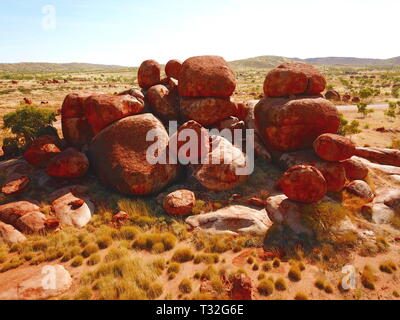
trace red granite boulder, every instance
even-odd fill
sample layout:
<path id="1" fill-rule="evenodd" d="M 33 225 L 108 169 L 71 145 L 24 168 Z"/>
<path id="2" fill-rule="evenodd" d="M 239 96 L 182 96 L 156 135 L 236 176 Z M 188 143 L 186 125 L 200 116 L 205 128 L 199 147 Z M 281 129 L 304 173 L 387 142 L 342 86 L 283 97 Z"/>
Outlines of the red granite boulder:
<path id="1" fill-rule="evenodd" d="M 326 81 L 323 75 L 314 67 L 305 63 L 299 62 L 287 62 L 271 70 L 267 75 L 264 84 L 264 95 L 271 97 L 282 97 L 301 94 L 316 95 L 325 90 Z"/>
<path id="2" fill-rule="evenodd" d="M 317 155 L 323 159 L 327 161 L 331 161 L 335 162 L 338 161 L 342 161 L 350 158 L 354 155 L 355 151 L 355 145 L 349 138 L 342 136 L 334 134 L 323 134 L 316 139 L 314 143 L 314 149 Z"/>
<path id="3" fill-rule="evenodd" d="M 153 60 L 147 60 L 143 62 L 139 68 L 138 73 L 138 79 L 139 85 L 141 88 L 146 90 L 155 85 L 159 84 L 161 79 L 160 74 L 161 76 L 161 67 L 158 62 L 157 62 Z"/>
<path id="4" fill-rule="evenodd" d="M 163 205 L 164 209 L 168 214 L 178 216 L 187 216 L 191 214 L 193 209 L 195 205 L 195 200 L 196 202 L 195 196 L 193 192 L 188 190 L 179 190 L 174 192 L 167 195 L 164 200 Z"/>
<path id="5" fill-rule="evenodd" d="M 291 200 L 303 203 L 315 203 L 322 199 L 327 194 L 327 186 L 326 181 L 321 172 L 313 166 L 305 165 L 299 165 L 293 167 L 286 171 L 282 178 L 279 180 L 278 184 L 286 196 Z"/>
<path id="6" fill-rule="evenodd" d="M 145 195 L 157 193 L 173 181 L 177 175 L 178 171 L 178 166 L 174 164 L 162 164 L 153 157 L 164 155 L 167 149 L 169 141 L 169 136 L 161 122 L 151 114 L 142 114 L 124 118 L 114 123 L 99 133 L 93 140 L 89 148 L 90 160 L 99 178 L 107 185 L 124 194 L 131 195 Z M 157 144 L 149 138 L 151 133 L 157 141 Z M 147 155 L 154 156 L 149 158 Z"/>
<path id="7" fill-rule="evenodd" d="M 171 78 L 178 79 L 181 71 L 182 69 L 182 62 L 178 60 L 174 59 L 169 61 L 168 62 L 165 67 L 165 72 L 167 76 L 167 77 Z"/>
<path id="8" fill-rule="evenodd" d="M 237 116 L 238 111 L 236 103 L 230 99 L 212 98 L 182 98 L 180 108 L 182 118 L 187 121 L 190 120 L 194 120 L 204 126 L 209 126 L 214 124 L 231 116 Z"/>
<path id="9" fill-rule="evenodd" d="M 232 95 L 236 87 L 236 82 L 234 73 L 226 62 L 222 57 L 214 56 L 200 56 L 187 59 L 183 64 L 178 78 L 179 82 L 178 87 L 180 95 L 184 97 L 212 97 L 227 98 Z"/>
<path id="10" fill-rule="evenodd" d="M 136 98 L 130 95 L 117 96 L 111 95 L 101 95 L 93 95 L 87 98 L 84 103 L 85 116 L 95 135 L 110 124 L 118 120 L 128 116 L 140 113 L 143 111 L 144 107 L 143 103 Z"/>
<path id="11" fill-rule="evenodd" d="M 350 180 L 363 180 L 368 176 L 369 170 L 367 166 L 361 161 L 354 157 L 349 159 L 348 159 L 341 162 L 343 165 L 345 169 L 347 178 Z"/>
<path id="12" fill-rule="evenodd" d="M 52 177 L 69 179 L 72 178 L 77 178 L 81 177 L 85 175 L 89 167 L 89 162 L 85 154 L 73 148 L 69 148 L 64 151 L 52 159 L 49 163 L 46 169 L 47 174 Z"/>
<path id="13" fill-rule="evenodd" d="M 49 135 L 39 137 L 28 147 L 24 153 L 24 159 L 31 164 L 36 167 L 40 167 L 42 168 L 46 167 L 50 160 L 60 153 L 61 153 L 61 144 L 59 138 L 55 136 Z"/>
<path id="14" fill-rule="evenodd" d="M 150 88 L 147 92 L 146 98 L 149 102 L 150 108 L 152 112 L 162 120 L 167 122 L 173 120 L 177 121 L 179 118 L 179 105 L 178 96 L 169 90 L 166 86 L 162 85 L 155 85 Z"/>
<path id="15" fill-rule="evenodd" d="M 254 113 L 255 117 L 257 130 L 267 147 L 272 150 L 283 151 L 293 151 L 307 148 L 312 146 L 316 138 L 325 133 L 337 133 L 340 123 L 339 113 L 336 107 L 330 102 L 322 98 L 310 97 L 306 97 L 290 99 L 284 98 L 270 98 L 266 97 L 259 102 L 255 107 Z"/>

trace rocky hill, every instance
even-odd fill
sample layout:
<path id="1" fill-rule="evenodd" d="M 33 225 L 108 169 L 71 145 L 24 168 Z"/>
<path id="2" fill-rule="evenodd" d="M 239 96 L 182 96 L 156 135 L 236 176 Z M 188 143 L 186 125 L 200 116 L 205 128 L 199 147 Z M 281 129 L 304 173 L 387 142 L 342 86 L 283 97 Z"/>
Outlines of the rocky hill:
<path id="1" fill-rule="evenodd" d="M 79 72 L 105 70 L 116 70 L 126 68 L 126 67 L 115 65 L 104 65 L 100 64 L 80 63 L 40 63 L 24 62 L 22 63 L 0 63 L 0 72 Z"/>

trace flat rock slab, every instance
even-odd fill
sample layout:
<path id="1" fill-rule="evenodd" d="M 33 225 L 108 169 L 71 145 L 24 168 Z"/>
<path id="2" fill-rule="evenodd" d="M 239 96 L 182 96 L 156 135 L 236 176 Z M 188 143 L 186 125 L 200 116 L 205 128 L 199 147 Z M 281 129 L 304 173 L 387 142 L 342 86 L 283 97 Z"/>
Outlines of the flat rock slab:
<path id="1" fill-rule="evenodd" d="M 211 234 L 234 235 L 252 234 L 253 235 L 265 235 L 272 223 L 268 216 L 266 210 L 256 210 L 245 206 L 237 205 L 233 205 L 210 213 L 193 216 L 186 219 L 186 223 L 195 230 L 202 231 Z"/>
<path id="2" fill-rule="evenodd" d="M 13 244 L 15 243 L 22 242 L 26 240 L 26 237 L 12 226 L 11 225 L 0 222 L 0 241 L 4 241 L 4 242 Z"/>
<path id="3" fill-rule="evenodd" d="M 58 218 L 63 226 L 76 227 L 81 228 L 88 224 L 94 212 L 95 208 L 94 204 L 89 198 L 85 196 L 86 188 L 81 186 L 71 186 L 59 190 L 49 196 L 52 201 L 52 207 L 56 217 Z"/>
<path id="4" fill-rule="evenodd" d="M 72 278 L 68 271 L 61 265 L 48 265 L 50 266 L 37 267 L 29 272 L 24 273 L 23 279 L 19 276 L 10 276 L 10 283 L 6 286 L 4 290 L 0 289 L 0 300 L 44 300 L 61 295 L 71 287 L 72 283 Z"/>

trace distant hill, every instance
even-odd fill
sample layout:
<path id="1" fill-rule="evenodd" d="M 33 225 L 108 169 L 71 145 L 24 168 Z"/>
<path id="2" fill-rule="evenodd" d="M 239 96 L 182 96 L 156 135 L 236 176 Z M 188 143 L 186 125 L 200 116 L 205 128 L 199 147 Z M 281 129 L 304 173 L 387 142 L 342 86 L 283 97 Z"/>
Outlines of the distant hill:
<path id="1" fill-rule="evenodd" d="M 90 64 L 88 63 L 0 63 L 0 72 L 29 72 L 33 73 L 38 72 L 38 73 L 45 72 L 83 72 L 87 71 L 108 70 L 115 70 L 127 68 L 127 67 L 115 65 Z"/>
<path id="2" fill-rule="evenodd" d="M 272 68 L 276 66 L 285 62 L 291 61 L 291 59 L 277 56 L 261 56 L 259 57 L 258 57 L 246 59 L 229 62 L 232 68 L 237 69 L 265 69 Z"/>
<path id="3" fill-rule="evenodd" d="M 393 66 L 400 65 L 400 57 L 397 57 L 389 59 L 374 59 L 364 58 L 342 57 L 325 57 L 323 58 L 319 58 L 297 59 L 292 59 L 297 61 L 301 61 L 313 64 L 330 65 L 353 66 Z"/>
<path id="4" fill-rule="evenodd" d="M 385 67 L 394 66 L 400 66 L 400 57 L 397 57 L 389 59 L 372 59 L 362 58 L 340 57 L 309 58 L 308 59 L 290 58 L 275 56 L 262 56 L 258 57 L 233 61 L 229 64 L 235 69 L 267 69 L 272 68 L 282 63 L 289 61 L 301 61 L 312 64 L 317 64 L 331 66 L 352 66 L 356 67 L 369 66 Z"/>

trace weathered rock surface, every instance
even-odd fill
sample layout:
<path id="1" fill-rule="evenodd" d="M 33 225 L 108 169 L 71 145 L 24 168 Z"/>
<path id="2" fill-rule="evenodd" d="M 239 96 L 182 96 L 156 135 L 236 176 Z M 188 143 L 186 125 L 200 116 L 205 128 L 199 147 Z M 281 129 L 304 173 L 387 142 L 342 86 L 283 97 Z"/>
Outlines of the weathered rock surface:
<path id="1" fill-rule="evenodd" d="M 194 175 L 197 180 L 205 187 L 210 190 L 219 191 L 230 190 L 247 180 L 249 173 L 246 167 L 247 163 L 247 158 L 241 150 L 234 146 L 227 139 L 217 136 L 212 136 L 212 141 L 210 153 L 208 155 L 208 162 L 199 166 Z"/>
<path id="2" fill-rule="evenodd" d="M 227 63 L 222 57 L 214 56 L 201 56 L 189 58 L 183 63 L 181 71 L 178 78 L 179 81 L 178 88 L 180 95 L 184 97 L 212 97 L 227 98 L 232 95 L 236 87 L 236 82 L 234 73 L 230 68 Z"/>
<path id="3" fill-rule="evenodd" d="M 81 177 L 85 175 L 89 167 L 89 161 L 84 153 L 80 152 L 73 148 L 69 148 L 64 151 L 52 159 L 50 161 L 46 169 L 47 174 L 52 177 L 69 179 L 70 178 L 77 178 Z"/>
<path id="4" fill-rule="evenodd" d="M 19 219 L 23 216 L 30 213 L 35 212 L 40 212 L 40 208 L 37 204 L 27 201 L 16 201 L 18 202 L 13 202 L 1 205 L 0 206 L 0 221 L 1 221 L 7 224 L 14 225 L 17 221 Z"/>
<path id="5" fill-rule="evenodd" d="M 333 162 L 342 161 L 350 158 L 354 156 L 355 150 L 355 144 L 348 138 L 339 135 L 333 134 L 323 134 L 316 139 L 313 145 L 315 150 L 316 154 L 324 160 Z"/>
<path id="6" fill-rule="evenodd" d="M 327 186 L 326 181 L 321 172 L 313 166 L 307 165 L 299 165 L 293 167 L 286 171 L 282 178 L 279 180 L 278 185 L 289 199 L 303 203 L 315 203 L 322 199 L 327 194 Z"/>
<path id="7" fill-rule="evenodd" d="M 240 273 L 242 274 L 236 274 L 233 278 L 231 282 L 231 286 L 232 286 L 229 294 L 231 299 L 234 300 L 239 301 L 252 300 L 252 282 L 251 278 L 247 275 Z"/>
<path id="8" fill-rule="evenodd" d="M 175 120 L 175 121 L 179 120 L 179 107 L 178 96 L 169 90 L 166 86 L 162 85 L 156 85 L 151 87 L 148 91 L 146 96 L 149 102 L 151 111 L 162 120 L 167 122 L 170 121 Z"/>
<path id="9" fill-rule="evenodd" d="M 292 99 L 280 98 L 270 98 L 266 97 L 257 104 L 254 112 L 257 130 L 267 147 L 270 149 L 282 151 L 292 151 L 307 148 L 312 146 L 316 138 L 325 133 L 337 133 L 340 124 L 339 115 L 336 107 L 330 102 L 322 98 L 310 97 L 300 97 Z"/>
<path id="10" fill-rule="evenodd" d="M 266 209 L 269 217 L 274 223 L 286 225 L 297 234 L 305 233 L 306 234 L 312 234 L 312 231 L 303 224 L 301 212 L 301 204 L 290 200 L 287 196 L 282 194 L 273 196 L 267 199 Z"/>
<path id="11" fill-rule="evenodd" d="M 15 286 L 4 290 L 0 290 L 0 300 L 44 300 L 61 295 L 62 294 L 69 290 L 72 285 L 72 278 L 68 271 L 61 265 L 50 265 L 52 266 L 40 267 L 36 267 L 36 271 L 29 274 L 29 276 Z"/>
<path id="12" fill-rule="evenodd" d="M 24 153 L 25 160 L 34 166 L 43 168 L 46 167 L 50 160 L 61 152 L 61 148 L 59 139 L 54 136 L 47 135 L 39 137 L 28 147 Z"/>
<path id="13" fill-rule="evenodd" d="M 369 185 L 364 181 L 360 180 L 355 180 L 346 185 L 345 190 L 349 193 L 353 195 L 363 199 L 369 202 L 371 202 L 374 198 L 374 194 L 371 189 Z"/>
<path id="14" fill-rule="evenodd" d="M 339 93 L 337 91 L 333 90 L 328 90 L 325 94 L 325 98 L 329 100 L 336 101 L 341 101 L 341 97 Z"/>
<path id="15" fill-rule="evenodd" d="M 264 84 L 264 95 L 271 97 L 279 97 L 302 94 L 316 95 L 325 90 L 326 81 L 322 74 L 314 67 L 305 63 L 299 62 L 287 62 L 271 70 L 267 75 Z"/>
<path id="16" fill-rule="evenodd" d="M 95 135 L 112 123 L 122 118 L 142 112 L 144 107 L 143 103 L 131 95 L 118 96 L 110 95 L 101 95 L 93 95 L 87 98 L 84 103 L 85 116 Z"/>
<path id="17" fill-rule="evenodd" d="M 347 178 L 350 180 L 364 180 L 368 175 L 369 171 L 367 166 L 361 161 L 355 157 L 351 158 L 341 162 L 343 165 L 345 169 Z"/>
<path id="18" fill-rule="evenodd" d="M 62 119 L 62 130 L 64 138 L 68 144 L 76 147 L 80 147 L 86 144 L 88 144 L 94 135 L 94 134 L 84 114 L 84 103 L 87 98 L 95 94 L 102 94 L 98 92 L 93 92 L 84 91 L 68 94 L 64 100 L 61 111 Z"/>
<path id="19" fill-rule="evenodd" d="M 376 196 L 372 203 L 364 205 L 362 208 L 362 212 L 365 217 L 369 220 L 377 224 L 385 224 L 390 223 L 392 219 L 396 213 L 399 209 L 400 197 L 400 189 L 393 189 L 387 188 L 385 189 L 381 189 L 376 192 Z"/>
<path id="20" fill-rule="evenodd" d="M 46 218 L 44 214 L 40 212 L 31 212 L 22 216 L 16 221 L 15 226 L 17 229 L 25 234 L 31 234 L 44 232 L 46 228 L 45 222 Z"/>
<path id="21" fill-rule="evenodd" d="M 377 163 L 384 165 L 387 165 L 400 167 L 400 152 L 399 150 L 379 148 L 375 148 L 357 147 L 354 155 L 371 161 Z"/>
<path id="22" fill-rule="evenodd" d="M 61 225 L 71 227 L 81 228 L 88 224 L 91 218 L 94 213 L 95 207 L 93 203 L 86 195 L 86 188 L 81 186 L 71 186 L 58 190 L 49 196 L 52 203 L 52 210 L 54 214 L 60 221 Z"/>
<path id="23" fill-rule="evenodd" d="M 179 127 L 176 133 L 172 135 L 170 139 L 169 146 L 169 150 L 176 158 L 181 164 L 196 164 L 203 163 L 202 161 L 207 157 L 210 151 L 210 139 L 208 131 L 201 125 L 194 120 L 190 120 Z"/>
<path id="24" fill-rule="evenodd" d="M 327 191 L 332 192 L 341 191 L 347 183 L 346 172 L 343 164 L 338 162 L 329 162 L 323 161 L 315 155 L 315 153 L 311 150 L 304 150 L 300 151 L 287 153 L 282 154 L 278 161 L 279 166 L 284 170 L 286 170 L 296 165 L 302 165 L 304 164 L 313 166 L 319 170 L 325 178 L 327 185 Z"/>
<path id="25" fill-rule="evenodd" d="M 200 231 L 212 234 L 218 234 L 237 235 L 242 234 L 265 235 L 268 229 L 272 224 L 265 210 L 258 211 L 245 206 L 236 205 L 230 206 L 211 213 L 204 214 L 188 217 L 185 222 L 196 231 Z"/>
<path id="26" fill-rule="evenodd" d="M 138 78 L 139 86 L 144 89 L 147 89 L 151 87 L 160 83 L 161 67 L 158 62 L 157 62 L 153 60 L 147 60 L 143 62 L 139 68 L 138 73 Z"/>
<path id="27" fill-rule="evenodd" d="M 187 121 L 190 120 L 194 120 L 203 125 L 204 126 L 209 126 L 214 124 L 231 116 L 237 116 L 237 107 L 235 103 L 230 99 L 213 98 L 207 97 L 209 98 L 182 98 L 181 100 L 180 109 L 182 118 Z"/>
<path id="28" fill-rule="evenodd" d="M 30 183 L 30 179 L 28 176 L 14 175 L 7 179 L 6 183 L 2 186 L 1 191 L 3 193 L 6 195 L 13 195 L 21 193 L 25 191 L 28 187 Z"/>
<path id="29" fill-rule="evenodd" d="M 111 125 L 98 134 L 93 140 L 89 149 L 91 163 L 102 182 L 120 192 L 124 194 L 133 195 L 144 195 L 156 193 L 160 191 L 175 179 L 178 171 L 178 166 L 173 164 L 153 164 L 148 161 L 146 154 L 155 155 L 154 147 L 158 147 L 158 155 L 160 156 L 165 153 L 169 142 L 168 134 L 160 121 L 151 114 L 143 114 L 132 116 L 122 119 Z M 156 146 L 153 141 L 146 141 L 147 134 L 151 131 L 158 138 Z"/>
<path id="30" fill-rule="evenodd" d="M 164 200 L 163 205 L 164 209 L 167 213 L 171 215 L 182 216 L 186 216 L 191 214 L 196 202 L 195 196 L 193 192 L 188 190 L 179 190 L 174 192 L 167 195 Z"/>
<path id="31" fill-rule="evenodd" d="M 167 76 L 168 77 L 176 79 L 179 79 L 179 76 L 182 69 L 182 62 L 178 60 L 174 59 L 169 61 L 168 62 L 165 67 L 165 72 Z"/>
<path id="32" fill-rule="evenodd" d="M 0 241 L 3 241 L 7 243 L 12 244 L 25 241 L 26 237 L 20 232 L 11 225 L 4 223 L 0 221 Z"/>
<path id="33" fill-rule="evenodd" d="M 132 88 L 118 93 L 118 96 L 130 95 L 130 96 L 134 97 L 144 105 L 145 103 L 145 97 L 143 93 L 138 89 Z"/>

